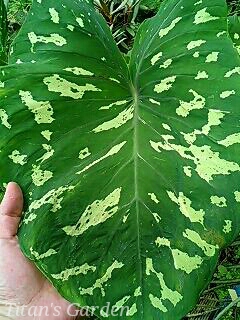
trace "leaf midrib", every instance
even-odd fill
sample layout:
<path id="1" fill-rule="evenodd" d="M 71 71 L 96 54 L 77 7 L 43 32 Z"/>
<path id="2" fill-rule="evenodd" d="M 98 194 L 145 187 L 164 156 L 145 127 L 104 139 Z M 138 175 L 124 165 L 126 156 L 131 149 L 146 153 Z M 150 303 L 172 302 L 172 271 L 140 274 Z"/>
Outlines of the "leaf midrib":
<path id="1" fill-rule="evenodd" d="M 133 126 L 134 130 L 133 137 L 133 148 L 134 170 L 134 194 L 136 214 L 137 234 L 137 241 L 138 255 L 139 271 L 139 275 L 141 291 L 143 290 L 143 267 L 141 255 L 140 229 L 139 216 L 140 211 L 139 206 L 139 201 L 138 176 L 139 172 L 138 168 L 139 164 L 139 96 L 136 84 L 132 84 L 131 86 L 134 104 L 134 109 Z M 143 319 L 143 301 L 140 305 L 141 307 L 140 315 L 141 313 L 141 319 Z"/>

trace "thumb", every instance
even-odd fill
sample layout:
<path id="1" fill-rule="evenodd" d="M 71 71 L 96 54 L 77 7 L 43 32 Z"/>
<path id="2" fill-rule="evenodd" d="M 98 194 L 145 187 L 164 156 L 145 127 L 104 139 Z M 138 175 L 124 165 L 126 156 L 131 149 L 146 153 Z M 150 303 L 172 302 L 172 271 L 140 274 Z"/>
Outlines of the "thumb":
<path id="1" fill-rule="evenodd" d="M 0 239 L 12 238 L 16 235 L 18 228 L 23 207 L 23 197 L 22 192 L 20 188 L 16 183 L 12 182 L 10 182 L 7 187 L 4 197 L 0 206 Z"/>

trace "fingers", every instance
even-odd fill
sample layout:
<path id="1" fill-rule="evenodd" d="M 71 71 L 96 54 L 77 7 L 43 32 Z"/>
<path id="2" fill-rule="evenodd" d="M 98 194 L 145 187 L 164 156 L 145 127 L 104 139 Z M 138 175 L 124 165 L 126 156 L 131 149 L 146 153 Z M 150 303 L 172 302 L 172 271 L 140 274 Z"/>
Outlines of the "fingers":
<path id="1" fill-rule="evenodd" d="M 0 206 L 0 214 L 3 215 L 14 217 L 20 217 L 22 212 L 23 206 L 23 197 L 22 192 L 20 188 L 16 183 L 12 182 L 10 182 L 7 187 L 3 200 Z"/>
<path id="2" fill-rule="evenodd" d="M 17 232 L 23 207 L 23 197 L 22 192 L 20 188 L 16 183 L 12 182 L 10 182 L 7 187 L 5 195 L 2 202 L 0 206 L 0 238 L 10 238 L 15 236 Z"/>

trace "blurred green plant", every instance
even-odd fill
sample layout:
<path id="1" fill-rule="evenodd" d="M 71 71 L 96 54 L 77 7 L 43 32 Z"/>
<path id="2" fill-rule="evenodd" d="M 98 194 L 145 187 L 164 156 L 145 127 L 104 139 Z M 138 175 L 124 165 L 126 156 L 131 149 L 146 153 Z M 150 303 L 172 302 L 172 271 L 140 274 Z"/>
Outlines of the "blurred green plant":
<path id="1" fill-rule="evenodd" d="M 238 0 L 227 0 L 227 1 L 229 8 L 229 15 L 233 15 L 235 14 L 240 15 L 240 1 Z"/>
<path id="2" fill-rule="evenodd" d="M 131 46 L 139 25 L 138 16 L 140 8 L 140 0 L 126 0 L 122 1 L 118 0 L 94 0 L 95 6 L 99 12 L 103 15 L 109 26 L 112 32 L 114 38 L 117 44 L 122 51 L 126 53 L 130 50 Z"/>
<path id="3" fill-rule="evenodd" d="M 10 45 L 17 34 L 23 23 L 30 8 L 32 1 L 33 0 L 10 0 L 8 3 L 8 14 L 7 12 L 8 20 L 8 30 L 7 47 L 9 48 Z"/>
<path id="4" fill-rule="evenodd" d="M 152 10 L 156 11 L 158 10 L 160 6 L 163 1 L 164 0 L 142 0 L 141 3 L 142 9 L 148 10 Z"/>

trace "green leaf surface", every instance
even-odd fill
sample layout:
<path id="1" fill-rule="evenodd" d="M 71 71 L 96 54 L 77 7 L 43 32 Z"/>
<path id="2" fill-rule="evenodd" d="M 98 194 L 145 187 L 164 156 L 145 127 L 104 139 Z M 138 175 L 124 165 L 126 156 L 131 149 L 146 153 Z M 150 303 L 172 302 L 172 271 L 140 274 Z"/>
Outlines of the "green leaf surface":
<path id="1" fill-rule="evenodd" d="M 23 251 L 48 278 L 65 298 L 82 306 L 105 306 L 108 302 L 116 308 L 128 306 L 127 318 L 135 320 L 179 320 L 194 307 L 201 292 L 210 281 L 221 249 L 230 244 L 240 231 L 240 162 L 239 97 L 240 59 L 227 32 L 227 7 L 224 0 L 190 0 L 173 0 L 164 2 L 156 16 L 142 24 L 136 38 L 129 66 L 125 62 L 113 39 L 107 24 L 88 1 L 73 0 L 36 0 L 26 21 L 12 47 L 9 65 L 1 69 L 1 79 L 4 84 L 0 91 L 1 102 L 0 115 L 0 175 L 2 185 L 12 180 L 20 183 L 25 195 L 25 212 L 19 233 L 20 244 Z M 98 309 L 95 314 L 103 319 L 122 319 L 121 315 L 107 315 Z"/>

